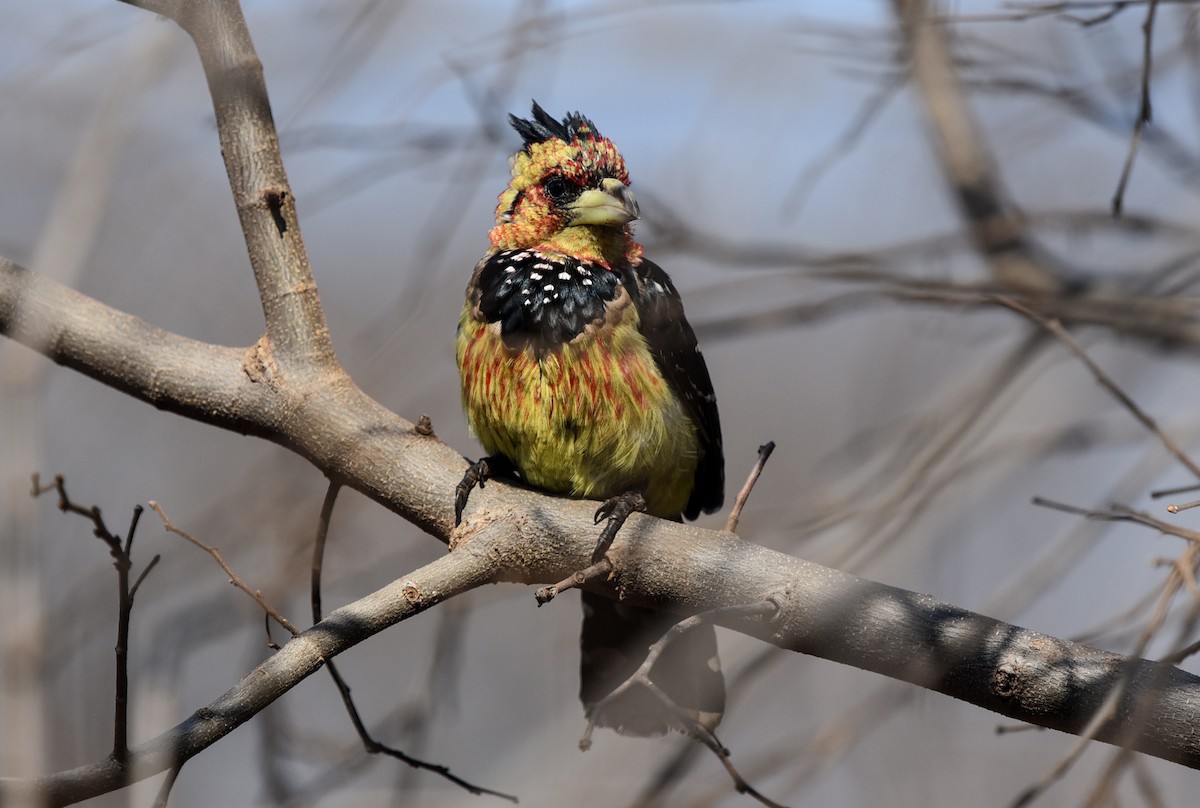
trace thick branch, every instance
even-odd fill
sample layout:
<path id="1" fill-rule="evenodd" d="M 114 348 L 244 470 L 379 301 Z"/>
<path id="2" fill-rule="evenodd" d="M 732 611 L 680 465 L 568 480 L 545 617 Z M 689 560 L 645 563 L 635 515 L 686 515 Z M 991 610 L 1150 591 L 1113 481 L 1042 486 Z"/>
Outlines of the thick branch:
<path id="1" fill-rule="evenodd" d="M 277 362 L 326 367 L 334 363 L 333 349 L 298 222 L 295 198 L 286 176 L 263 73 L 238 0 L 209 0 L 205 2 L 184 2 L 180 0 L 124 0 L 171 18 L 193 38 L 207 79 L 217 121 L 221 148 L 264 311 L 268 346 Z"/>
<path id="2" fill-rule="evenodd" d="M 0 332 L 57 362 L 162 409 L 238 432 L 267 435 L 280 414 L 279 400 L 265 384 L 255 384 L 251 370 L 260 363 L 255 352 L 207 344 L 181 337 L 112 308 L 0 257 Z"/>
<path id="3" fill-rule="evenodd" d="M 0 332 L 60 363 L 162 409 L 237 432 L 260 436 L 296 451 L 332 477 L 343 480 L 446 542 L 453 522 L 452 491 L 461 476 L 461 456 L 441 442 L 421 432 L 364 394 L 336 364 L 293 374 L 283 373 L 261 341 L 247 350 L 215 346 L 176 336 L 0 258 Z"/>

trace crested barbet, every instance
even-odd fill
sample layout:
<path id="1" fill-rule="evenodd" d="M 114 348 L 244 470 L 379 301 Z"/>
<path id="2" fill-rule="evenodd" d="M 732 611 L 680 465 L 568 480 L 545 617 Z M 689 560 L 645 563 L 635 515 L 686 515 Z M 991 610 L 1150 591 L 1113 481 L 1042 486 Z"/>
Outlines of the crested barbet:
<path id="1" fill-rule="evenodd" d="M 467 420 L 489 456 L 472 466 L 457 493 L 458 519 L 473 485 L 494 474 L 513 474 L 531 486 L 572 497 L 609 500 L 600 511 L 621 521 L 633 507 L 664 519 L 680 520 L 720 509 L 724 495 L 724 465 L 719 417 L 710 375 L 673 283 L 662 269 L 646 259 L 629 226 L 640 215 L 622 156 L 590 120 L 575 112 L 558 122 L 534 102 L 531 120 L 508 116 L 525 143 L 511 161 L 512 180 L 500 196 L 489 249 L 470 279 L 458 328 L 456 353 Z M 581 697 L 590 720 L 634 736 L 690 729 L 645 688 L 630 688 L 598 709 L 596 703 L 636 672 L 653 644 L 677 621 L 675 616 L 583 592 Z M 704 624 L 669 643 L 651 671 L 651 680 L 692 720 L 710 730 L 719 722 L 724 709 L 724 686 L 712 627 Z M 596 556 L 602 556 L 616 529 L 602 537 Z"/>

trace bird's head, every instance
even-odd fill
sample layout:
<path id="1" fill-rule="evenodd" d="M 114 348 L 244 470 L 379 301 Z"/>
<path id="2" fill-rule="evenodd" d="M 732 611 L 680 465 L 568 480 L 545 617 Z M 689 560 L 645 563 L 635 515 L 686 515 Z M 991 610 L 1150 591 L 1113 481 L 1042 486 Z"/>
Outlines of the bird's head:
<path id="1" fill-rule="evenodd" d="M 560 123 L 534 102 L 531 121 L 510 115 L 510 122 L 524 140 L 524 146 L 512 159 L 512 180 L 500 196 L 496 213 L 497 223 L 489 235 L 495 249 L 544 249 L 608 264 L 618 260 L 636 261 L 642 250 L 633 240 L 628 224 L 639 217 L 638 205 L 630 189 L 624 161 L 611 140 L 602 136 L 591 121 L 578 113 L 569 113 Z"/>

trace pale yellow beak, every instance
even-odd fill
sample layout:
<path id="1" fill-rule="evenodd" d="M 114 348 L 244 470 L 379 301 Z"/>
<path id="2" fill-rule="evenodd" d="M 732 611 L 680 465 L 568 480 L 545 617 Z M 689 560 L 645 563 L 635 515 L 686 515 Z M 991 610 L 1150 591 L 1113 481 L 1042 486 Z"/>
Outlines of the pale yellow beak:
<path id="1" fill-rule="evenodd" d="M 621 226 L 639 218 L 640 213 L 636 199 L 628 187 L 616 179 L 609 178 L 602 181 L 600 189 L 590 189 L 583 192 L 569 208 L 571 215 L 571 225 Z"/>

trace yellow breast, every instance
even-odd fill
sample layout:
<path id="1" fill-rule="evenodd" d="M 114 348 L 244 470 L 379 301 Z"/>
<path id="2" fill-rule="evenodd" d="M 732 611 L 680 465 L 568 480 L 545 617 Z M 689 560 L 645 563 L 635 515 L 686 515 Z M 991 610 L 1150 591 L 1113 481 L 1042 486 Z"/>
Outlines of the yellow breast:
<path id="1" fill-rule="evenodd" d="M 637 312 L 629 305 L 618 322 L 592 327 L 555 350 L 538 354 L 533 348 L 510 349 L 499 334 L 499 325 L 480 322 L 467 304 L 460 320 L 456 354 L 461 375 L 463 404 L 471 428 L 489 454 L 501 454 L 511 460 L 528 483 L 550 491 L 583 498 L 604 499 L 635 488 L 643 488 L 650 513 L 667 518 L 677 518 L 686 505 L 693 485 L 699 450 L 695 428 L 663 378 L 638 328 Z"/>

